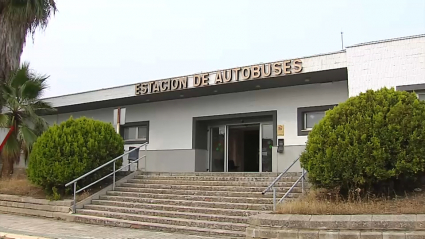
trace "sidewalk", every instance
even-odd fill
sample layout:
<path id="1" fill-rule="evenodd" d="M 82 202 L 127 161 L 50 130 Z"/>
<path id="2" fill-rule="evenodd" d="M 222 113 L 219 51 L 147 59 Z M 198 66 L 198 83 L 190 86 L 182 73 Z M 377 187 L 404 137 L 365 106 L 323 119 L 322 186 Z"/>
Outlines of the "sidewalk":
<path id="1" fill-rule="evenodd" d="M 133 229 L 114 227 L 107 227 L 69 222 L 59 221 L 47 219 L 28 217 L 6 214 L 0 214 L 0 238 L 6 236 L 7 239 L 34 239 L 57 238 L 68 239 L 85 238 L 89 239 L 112 238 L 157 239 L 211 239 L 211 238 L 196 236 L 148 231 Z"/>

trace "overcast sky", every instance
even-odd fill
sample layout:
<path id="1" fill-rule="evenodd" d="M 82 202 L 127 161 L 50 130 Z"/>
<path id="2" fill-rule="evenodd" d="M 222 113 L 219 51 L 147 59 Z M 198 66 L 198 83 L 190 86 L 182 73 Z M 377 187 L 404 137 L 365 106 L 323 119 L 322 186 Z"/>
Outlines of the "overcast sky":
<path id="1" fill-rule="evenodd" d="M 282 0 L 146 0 L 56 0 L 59 11 L 51 20 L 47 29 L 43 32 L 37 32 L 33 41 L 29 38 L 22 56 L 22 61 L 29 61 L 33 69 L 40 73 L 50 75 L 46 97 L 68 94 L 146 81 L 173 77 L 227 68 L 299 57 L 341 50 L 341 36 L 339 32 L 344 31 L 344 46 L 365 42 L 425 33 L 425 0 L 298 0 L 294 1 Z"/>

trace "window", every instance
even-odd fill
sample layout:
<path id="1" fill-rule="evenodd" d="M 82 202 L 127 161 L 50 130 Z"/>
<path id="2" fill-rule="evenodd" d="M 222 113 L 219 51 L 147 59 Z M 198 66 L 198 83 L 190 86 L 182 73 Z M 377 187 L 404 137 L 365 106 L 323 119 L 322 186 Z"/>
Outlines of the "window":
<path id="1" fill-rule="evenodd" d="M 324 105 L 322 106 L 302 107 L 297 109 L 297 112 L 298 136 L 306 136 L 310 132 L 314 125 L 318 123 L 325 115 L 325 112 L 330 109 L 337 105 Z"/>
<path id="2" fill-rule="evenodd" d="M 325 115 L 325 111 L 318 111 L 314 112 L 305 112 L 304 115 L 304 125 L 303 130 L 311 130 L 315 124 L 317 124 Z"/>
<path id="3" fill-rule="evenodd" d="M 133 123 L 128 123 L 122 126 L 121 131 L 121 133 L 123 138 L 126 143 L 141 143 L 148 142 L 149 130 L 149 123 L 147 122 L 137 122 Z"/>
<path id="4" fill-rule="evenodd" d="M 422 92 L 417 94 L 418 95 L 418 99 L 421 100 L 425 100 L 425 92 Z"/>

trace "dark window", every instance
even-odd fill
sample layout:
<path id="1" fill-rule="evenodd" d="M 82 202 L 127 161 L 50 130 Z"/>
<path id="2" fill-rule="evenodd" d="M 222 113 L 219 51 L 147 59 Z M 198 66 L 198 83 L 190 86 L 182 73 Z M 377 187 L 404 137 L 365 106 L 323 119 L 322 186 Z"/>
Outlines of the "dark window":
<path id="1" fill-rule="evenodd" d="M 303 136 L 308 135 L 308 134 L 311 130 L 315 124 L 316 124 L 325 116 L 325 112 L 330 109 L 331 109 L 337 105 L 325 105 L 323 106 L 301 107 L 297 109 L 297 112 L 298 136 Z"/>
<path id="2" fill-rule="evenodd" d="M 130 123 L 126 123 L 126 124 L 121 126 L 121 134 L 126 144 L 127 143 L 144 143 L 149 141 L 149 122 L 134 122 Z"/>

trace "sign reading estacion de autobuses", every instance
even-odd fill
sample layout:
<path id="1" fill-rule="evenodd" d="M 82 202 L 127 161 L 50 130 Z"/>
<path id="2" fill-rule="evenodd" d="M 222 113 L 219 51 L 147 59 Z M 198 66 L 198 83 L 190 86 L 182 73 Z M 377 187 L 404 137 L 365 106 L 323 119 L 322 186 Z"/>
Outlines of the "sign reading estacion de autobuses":
<path id="1" fill-rule="evenodd" d="M 299 73 L 303 71 L 302 61 L 298 59 L 299 60 L 288 60 L 271 63 L 255 65 L 230 69 L 207 73 L 204 73 L 191 76 L 185 76 L 176 78 L 161 80 L 139 83 L 135 85 L 135 95 L 142 95 L 156 93 L 179 90 L 190 88 L 203 87 L 211 85 L 227 84 L 226 83 L 265 78 L 277 77 L 279 76 Z M 191 85 L 189 81 L 193 81 Z M 209 83 L 213 81 L 213 84 Z"/>

